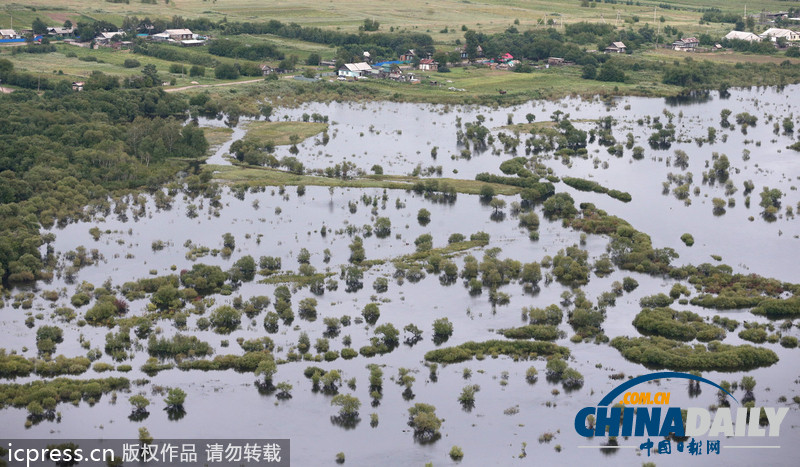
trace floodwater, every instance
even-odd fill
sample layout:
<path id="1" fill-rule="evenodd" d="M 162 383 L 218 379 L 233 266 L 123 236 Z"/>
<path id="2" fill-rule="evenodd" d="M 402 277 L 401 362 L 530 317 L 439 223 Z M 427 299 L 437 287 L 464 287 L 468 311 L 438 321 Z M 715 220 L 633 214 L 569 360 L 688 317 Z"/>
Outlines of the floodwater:
<path id="1" fill-rule="evenodd" d="M 556 342 L 571 350 L 570 365 L 585 375 L 584 387 L 569 393 L 544 378 L 545 361 L 516 362 L 506 357 L 439 366 L 437 381 L 432 381 L 423 354 L 437 347 L 431 338 L 433 320 L 448 316 L 455 332 L 443 346 L 497 338 L 496 330 L 522 324 L 521 307 L 557 304 L 566 287 L 554 282 L 529 295 L 515 282 L 499 289 L 512 297 L 508 305 L 492 307 L 487 292 L 472 297 L 462 282 L 443 286 L 435 273 L 416 283 L 395 281 L 391 261 L 365 272 L 363 289 L 348 294 L 341 279 L 339 289 L 318 297 L 316 322 L 299 319 L 270 335 L 281 358 L 305 331 L 313 342 L 324 334 L 323 317 L 359 316 L 367 302 L 380 302 L 380 324 L 392 323 L 399 329 L 412 322 L 424 331 L 423 340 L 412 347 L 403 344 L 385 356 L 317 363 L 300 362 L 281 364 L 274 380 L 294 385 L 289 401 L 259 394 L 252 374 L 167 370 L 132 392 L 145 392 L 152 402 L 147 420 L 130 422 L 129 394 L 120 394 L 115 404 L 108 395 L 93 406 L 60 404 L 61 423 L 45 421 L 25 429 L 25 409 L 4 408 L 0 437 L 136 438 L 139 426 L 146 426 L 155 438 L 291 438 L 295 465 L 332 464 L 336 452 L 345 452 L 348 465 L 453 464 L 447 454 L 454 444 L 463 447 L 463 465 L 507 465 L 517 462 L 618 465 L 706 463 L 796 465 L 800 427 L 797 403 L 799 370 L 793 359 L 798 350 L 765 343 L 782 358 L 776 365 L 743 373 L 703 373 L 710 381 L 739 381 L 744 374 L 756 377 L 756 405 L 790 407 L 778 438 L 721 439 L 721 453 L 686 459 L 687 453 L 648 456 L 636 449 L 643 438 L 619 439 L 620 449 L 611 452 L 598 450 L 605 438 L 587 440 L 574 433 L 574 416 L 581 407 L 594 405 L 619 383 L 608 376 L 619 371 L 629 376 L 649 373 L 643 366 L 627 362 L 611 346 L 569 342 L 573 331 L 565 321 L 559 326 L 567 335 Z M 298 158 L 309 168 L 324 168 L 346 160 L 365 170 L 378 163 L 390 174 L 408 174 L 417 166 L 442 166 L 443 177 L 472 178 L 479 172 L 500 173 L 498 165 L 512 155 L 487 151 L 469 159 L 457 158 L 456 118 L 472 123 L 480 113 L 495 136 L 508 121 L 523 123 L 528 113 L 545 122 L 556 109 L 569 114 L 577 127 L 588 131 L 596 126 L 588 120 L 610 115 L 615 119 L 614 136 L 623 144 L 628 131 L 645 150 L 644 160 L 633 160 L 629 149 L 619 159 L 595 143 L 589 144 L 589 159 L 573 157 L 568 164 L 543 154 L 538 159 L 560 176 L 584 177 L 633 195 L 630 204 L 600 194 L 579 192 L 559 182 L 556 188 L 623 218 L 652 237 L 655 247 L 673 247 L 680 255 L 675 264 L 715 263 L 712 253 L 739 272 L 749 272 L 797 283 L 799 219 L 783 214 L 786 206 L 797 206 L 800 157 L 785 147 L 794 142 L 794 134 L 773 134 L 772 124 L 789 115 L 800 130 L 799 113 L 791 98 L 800 88 L 734 90 L 725 100 L 712 92 L 705 101 L 676 102 L 649 98 L 622 98 L 611 102 L 569 99 L 503 108 L 465 107 L 386 103 L 355 104 L 349 103 L 312 104 L 295 109 L 277 109 L 274 118 L 300 119 L 302 113 L 319 113 L 330 117 L 330 143 L 321 146 L 316 136 L 300 144 Z M 337 272 L 348 260 L 353 235 L 362 235 L 367 259 L 391 259 L 414 252 L 414 238 L 431 232 L 435 246 L 445 246 L 451 233 L 488 232 L 492 240 L 487 247 L 466 252 L 455 258 L 460 268 L 467 253 L 480 259 L 487 248 L 502 248 L 498 256 L 531 263 L 580 241 L 580 234 L 542 218 L 539 241 L 531 241 L 508 206 L 502 222 L 491 219 L 492 208 L 471 195 L 459 195 L 453 204 L 434 203 L 408 191 L 311 187 L 300 197 L 292 186 L 282 196 L 276 186 L 239 197 L 224 187 L 218 208 L 208 199 L 176 193 L 170 209 L 160 211 L 149 197 L 142 213 L 132 206 L 122 218 L 115 213 L 56 229 L 55 251 L 62 254 L 79 246 L 98 250 L 104 259 L 79 271 L 73 284 L 60 277 L 31 289 L 38 294 L 31 310 L 13 309 L 10 298 L 0 312 L 4 333 L 1 346 L 30 357 L 36 355 L 35 334 L 25 326 L 26 313 L 43 314 L 36 326 L 56 321 L 66 332 L 55 353 L 71 356 L 86 355 L 78 336 L 102 350 L 107 329 L 57 322 L 50 310 L 66 305 L 82 280 L 99 286 L 109 278 L 114 286 L 154 274 L 167 275 L 203 262 L 227 268 L 240 256 L 280 256 L 284 270 L 297 270 L 297 253 L 307 247 L 316 270 Z M 583 289 L 592 301 L 627 275 L 641 284 L 608 309 L 603 331 L 610 337 L 639 335 L 631 323 L 641 297 L 668 290 L 675 281 L 619 270 L 602 279 L 594 275 Z M 314 391 L 302 371 L 309 365 L 341 370 L 344 380 L 357 379 L 354 391 L 345 385 L 338 392 L 359 397 L 361 420 L 352 430 L 331 423 L 331 397 Z M 252 321 L 243 315 L 242 327 L 226 337 L 196 328 L 197 315 L 189 315 L 187 331 L 210 343 L 218 355 L 242 352 L 235 339 L 264 336 L 263 312 Z M 433 404 L 443 421 L 440 440 L 429 444 L 416 443 L 407 424 L 408 408 L 417 402 Z M 671 405 L 705 407 L 717 402 L 716 391 L 705 385 L 699 397 L 690 398 L 685 380 L 664 380 L 643 390 L 672 392 Z M 665 109 L 673 114 L 677 141 L 669 150 L 651 150 L 646 142 L 653 129 L 637 124 L 637 119 L 658 116 L 666 123 Z M 723 186 L 703 184 L 701 175 L 714 152 L 727 154 L 737 192 L 726 197 Z M 185 419 L 169 421 L 160 396 L 150 394 L 154 386 L 181 386 L 188 394 Z M 690 194 L 691 206 L 661 190 L 668 173 L 692 172 L 701 194 Z M 782 215 L 772 223 L 761 218 L 758 194 L 765 185 L 784 192 Z M 331 350 L 342 350 L 342 336 L 350 335 L 354 350 L 369 343 L 374 326 L 353 323 L 331 340 Z M 746 131 L 719 128 L 721 109 L 757 115 L 759 123 Z M 368 363 L 384 364 L 384 397 L 377 408 L 369 404 Z M 233 233 L 237 246 L 230 258 L 208 255 L 192 260 L 187 243 L 221 250 L 224 233 Z M 276 285 L 245 283 L 230 296 L 215 295 L 216 305 L 230 304 L 235 296 L 273 295 Z M 719 314 L 743 321 L 767 322 L 745 311 L 716 312 L 678 303 L 672 307 L 709 317 Z M 81 378 L 125 376 L 132 380 L 146 377 L 138 368 L 147 360 L 146 351 L 138 351 L 129 374 L 86 372 Z M 389 237 L 364 236 L 364 225 L 373 225 L 377 216 L 390 218 L 393 230 Z M 465 412 L 456 398 L 467 383 L 480 385 L 474 409 Z M 404 400 L 403 387 L 393 382 L 402 366 L 414 374 L 413 400 Z M 591 234 L 583 246 L 592 260 L 604 253 L 608 238 Z M 711 198 L 734 198 L 736 204 L 720 217 L 712 213 Z M 243 136 L 242 123 L 208 163 L 222 163 L 231 141 Z M 686 172 L 665 162 L 680 148 L 690 156 Z M 696 144 L 711 125 L 719 130 L 716 144 Z M 377 277 L 389 277 L 389 291 L 378 294 L 371 286 Z M 129 315 L 144 314 L 149 298 L 132 301 Z M 306 287 L 292 292 L 294 313 L 301 299 L 314 296 Z M 744 180 L 755 183 L 750 209 L 745 207 Z M 156 322 L 164 336 L 179 332 L 171 321 Z M 59 300 L 51 304 L 38 295 L 44 290 L 59 290 Z M 431 211 L 431 223 L 421 226 L 416 215 L 421 207 Z M 539 381 L 529 385 L 524 372 L 532 365 L 539 370 Z M 781 445 L 780 449 L 725 449 L 737 445 Z M 679 238 L 685 231 L 694 235 L 696 245 L 687 248 Z M 96 242 L 88 232 L 94 226 L 107 231 Z M 736 332 L 724 339 L 729 344 L 743 344 Z M 548 444 L 537 441 L 546 431 L 556 435 Z M 379 415 L 378 427 L 370 427 L 370 413 Z M 364 196 L 377 199 L 376 208 L 361 201 Z M 189 205 L 196 207 L 198 218 L 186 216 Z M 153 252 L 153 241 L 164 241 L 164 249 Z M 469 381 L 462 377 L 464 367 L 473 370 Z M 330 250 L 330 263 L 323 262 L 324 249 Z M 289 155 L 287 147 L 280 147 L 277 156 Z M 750 150 L 750 160 L 742 160 L 743 149 Z M 800 335 L 795 326 L 783 335 Z M 114 363 L 107 354 L 98 361 Z M 527 457 L 519 460 L 525 442 Z M 516 155 L 525 156 L 523 143 Z"/>

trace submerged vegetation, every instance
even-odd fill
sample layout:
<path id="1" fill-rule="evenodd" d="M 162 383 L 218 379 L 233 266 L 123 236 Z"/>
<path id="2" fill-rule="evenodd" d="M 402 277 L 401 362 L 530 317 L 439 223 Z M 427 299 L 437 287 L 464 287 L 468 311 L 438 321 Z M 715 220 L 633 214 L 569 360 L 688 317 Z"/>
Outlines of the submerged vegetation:
<path id="1" fill-rule="evenodd" d="M 624 20 L 625 27 L 579 22 L 498 26 L 490 18 L 477 29 L 423 33 L 366 19 L 358 32 L 280 22 L 246 22 L 174 17 L 168 20 L 128 19 L 123 29 L 188 28 L 214 37 L 205 49 L 131 40 L 131 51 L 81 49 L 66 57 L 66 45 L 25 46 L 0 63 L 0 78 L 15 91 L 0 95 L 0 178 L 0 265 L 2 306 L 10 330 L 0 354 L 0 408 L 18 408 L 26 427 L 62 419 L 57 404 L 122 400 L 126 417 L 113 433 L 139 429 L 143 439 L 153 439 L 139 422 L 159 419 L 156 406 L 170 424 L 218 403 L 221 421 L 243 404 L 268 418 L 280 411 L 312 434 L 357 428 L 369 412 L 369 430 L 395 430 L 398 419 L 419 444 L 461 435 L 459 423 L 446 422 L 455 408 L 483 427 L 483 416 L 515 416 L 522 405 L 497 407 L 497 391 L 544 390 L 550 395 L 531 414 L 571 405 L 571 392 L 595 393 L 599 379 L 624 380 L 642 369 L 740 372 L 772 366 L 799 346 L 795 318 L 800 317 L 800 285 L 761 276 L 766 266 L 739 260 L 714 227 L 731 225 L 756 239 L 740 247 L 760 251 L 777 234 L 779 246 L 790 245 L 798 204 L 793 172 L 780 173 L 780 157 L 757 148 L 796 147 L 795 114 L 745 91 L 728 91 L 737 84 L 800 81 L 800 67 L 795 62 L 727 63 L 740 57 L 792 57 L 786 51 L 726 42 L 737 54 L 699 53 L 679 59 L 650 45 L 681 38 L 681 31 Z M 343 82 L 319 74 L 352 61 L 393 59 L 411 50 L 411 66 L 430 53 L 439 63 L 439 72 L 421 72 L 419 85 L 376 78 Z M 33 85 L 35 74 L 17 65 L 47 55 L 55 60 L 103 58 L 102 70 L 124 67 L 125 79 L 94 71 L 79 92 L 58 72 Z M 679 95 L 651 116 L 641 101 L 608 98 L 611 94 Z M 710 120 L 682 102 L 724 101 L 741 92 Z M 598 98 L 550 103 L 527 99 L 587 91 Z M 440 410 L 425 402 L 442 384 L 452 393 Z M 465 451 L 450 442 L 436 454 L 460 461 Z M 632 54 L 593 53 L 623 39 Z M 478 49 L 489 58 L 513 54 L 502 66 L 479 63 Z M 720 143 L 743 145 L 742 155 L 714 153 Z M 755 380 L 745 375 L 740 385 L 752 403 Z M 308 412 L 323 411 L 327 423 L 306 425 Z M 538 440 L 549 443 L 564 427 L 555 423 Z M 442 105 L 404 107 L 403 101 L 434 102 Z M 77 35 L 96 33 L 83 18 Z M 475 448 L 467 453 L 478 463 L 487 461 Z M 607 8 L 600 1 L 581 8 Z M 485 102 L 486 107 L 450 106 Z M 710 13 L 706 22 L 726 19 Z"/>

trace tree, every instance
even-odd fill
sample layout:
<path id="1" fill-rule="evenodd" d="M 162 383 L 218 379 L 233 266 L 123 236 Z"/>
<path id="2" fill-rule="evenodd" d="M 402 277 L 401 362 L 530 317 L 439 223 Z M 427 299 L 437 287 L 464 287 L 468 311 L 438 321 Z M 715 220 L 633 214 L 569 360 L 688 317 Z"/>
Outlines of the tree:
<path id="1" fill-rule="evenodd" d="M 147 413 L 147 408 L 150 402 L 147 398 L 142 395 L 134 395 L 129 398 L 129 401 L 132 407 L 132 415 L 134 416 L 143 415 Z"/>
<path id="2" fill-rule="evenodd" d="M 689 156 L 685 151 L 681 150 L 676 150 L 675 153 L 674 165 L 684 170 L 688 169 L 689 161 Z"/>
<path id="3" fill-rule="evenodd" d="M 139 435 L 138 436 L 140 443 L 145 444 L 152 444 L 154 439 L 146 427 L 140 427 L 138 431 Z"/>
<path id="4" fill-rule="evenodd" d="M 316 299 L 311 297 L 300 300 L 298 307 L 298 312 L 301 318 L 306 319 L 310 321 L 314 321 L 317 315 L 317 311 L 316 307 L 318 303 Z"/>
<path id="5" fill-rule="evenodd" d="M 712 198 L 713 210 L 714 215 L 721 215 L 725 213 L 726 212 L 725 208 L 726 204 L 726 202 L 723 198 Z"/>
<path id="6" fill-rule="evenodd" d="M 380 23 L 376 20 L 372 19 L 364 19 L 363 26 L 362 26 L 364 31 L 376 31 L 380 28 Z"/>
<path id="7" fill-rule="evenodd" d="M 320 381 L 322 385 L 322 389 L 327 393 L 334 393 L 338 392 L 338 387 L 341 383 L 342 379 L 341 375 L 339 371 L 334 369 L 327 372 L 321 376 Z"/>
<path id="8" fill-rule="evenodd" d="M 274 375 L 277 373 L 277 365 L 273 357 L 270 355 L 269 357 L 262 360 L 258 365 L 255 372 L 256 377 L 262 377 L 261 385 L 267 387 L 271 387 Z"/>
<path id="9" fill-rule="evenodd" d="M 306 63 L 307 65 L 312 66 L 319 66 L 321 61 L 321 58 L 319 54 L 315 53 L 311 53 L 307 58 Z"/>
<path id="10" fill-rule="evenodd" d="M 755 389 L 756 383 L 755 379 L 751 376 L 743 376 L 741 383 L 742 388 L 746 391 L 745 397 L 741 400 L 743 404 L 748 402 L 755 401 L 755 398 L 753 392 L 754 387 Z"/>
<path id="11" fill-rule="evenodd" d="M 293 387 L 290 383 L 284 381 L 277 384 L 276 386 L 277 392 L 276 396 L 280 399 L 288 399 L 292 398 L 291 391 Z"/>
<path id="12" fill-rule="evenodd" d="M 172 412 L 179 412 L 185 410 L 183 405 L 186 399 L 186 393 L 182 389 L 178 388 L 170 388 L 166 399 L 164 399 L 166 406 L 165 410 Z"/>
<path id="13" fill-rule="evenodd" d="M 405 343 L 409 345 L 413 345 L 421 340 L 422 338 L 423 331 L 416 326 L 412 322 L 404 327 L 404 331 L 410 333 L 410 337 L 405 337 Z"/>
<path id="14" fill-rule="evenodd" d="M 417 252 L 431 251 L 432 247 L 432 235 L 427 233 L 423 234 L 416 238 L 414 242 L 416 247 Z"/>
<path id="15" fill-rule="evenodd" d="M 361 403 L 357 397 L 347 394 L 336 394 L 331 400 L 331 405 L 339 407 L 339 409 L 337 417 L 343 421 L 352 421 L 358 419 L 359 415 L 359 410 Z"/>
<path id="16" fill-rule="evenodd" d="M 418 211 L 417 218 L 419 223 L 423 225 L 425 225 L 430 222 L 431 212 L 424 208 L 422 208 Z"/>
<path id="17" fill-rule="evenodd" d="M 571 218 L 578 212 L 574 205 L 574 199 L 567 193 L 557 193 L 546 200 L 543 204 L 543 211 L 546 216 L 556 218 Z"/>
<path id="18" fill-rule="evenodd" d="M 468 385 L 463 388 L 458 400 L 465 408 L 469 408 L 474 407 L 475 399 L 475 393 L 480 390 L 480 386 L 476 384 Z"/>
<path id="19" fill-rule="evenodd" d="M 172 309 L 178 309 L 183 307 L 183 303 L 178 290 L 170 284 L 167 284 L 160 287 L 151 297 L 151 302 L 160 310 L 164 311 Z"/>
<path id="20" fill-rule="evenodd" d="M 36 17 L 32 24 L 32 30 L 35 35 L 43 35 L 47 34 L 47 28 L 48 28 L 47 24 L 38 17 Z"/>
<path id="21" fill-rule="evenodd" d="M 210 321 L 216 332 L 222 334 L 228 334 L 234 331 L 241 324 L 241 312 L 230 306 L 225 305 L 217 308 L 210 314 Z"/>
<path id="22" fill-rule="evenodd" d="M 239 76 L 239 70 L 233 65 L 225 63 L 221 63 L 216 66 L 214 72 L 215 78 L 220 79 L 237 79 Z"/>
<path id="23" fill-rule="evenodd" d="M 605 81 L 624 82 L 626 78 L 625 74 L 622 68 L 619 67 L 613 60 L 609 60 L 602 65 L 596 77 L 600 81 Z"/>
<path id="24" fill-rule="evenodd" d="M 148 64 L 143 67 L 141 74 L 142 73 L 145 79 L 145 87 L 152 87 L 160 85 L 161 83 L 158 77 L 156 66 L 152 64 Z"/>
<path id="25" fill-rule="evenodd" d="M 391 220 L 387 217 L 378 217 L 375 222 L 374 229 L 376 236 L 380 238 L 384 238 L 391 234 Z"/>
<path id="26" fill-rule="evenodd" d="M 390 323 L 386 323 L 375 328 L 374 333 L 377 335 L 382 335 L 383 344 L 390 348 L 390 349 L 397 346 L 399 342 L 399 331 Z"/>
<path id="27" fill-rule="evenodd" d="M 494 210 L 495 214 L 499 213 L 500 210 L 504 209 L 506 205 L 506 201 L 502 199 L 496 197 L 491 200 L 489 204 Z"/>
<path id="28" fill-rule="evenodd" d="M 494 198 L 495 194 L 495 190 L 494 189 L 491 185 L 485 184 L 481 186 L 480 191 L 480 198 L 485 201 L 488 201 Z"/>
<path id="29" fill-rule="evenodd" d="M 357 235 L 349 246 L 351 253 L 349 261 L 353 263 L 358 263 L 362 262 L 365 258 L 365 250 L 363 246 L 363 239 Z"/>
<path id="30" fill-rule="evenodd" d="M 442 420 L 437 417 L 435 413 L 436 408 L 432 405 L 423 403 L 416 403 L 413 407 L 409 408 L 409 420 L 408 425 L 414 429 L 414 436 L 426 441 L 431 441 L 437 438 L 439 434 L 439 430 L 442 424 Z"/>
<path id="31" fill-rule="evenodd" d="M 446 316 L 445 318 L 440 318 L 434 321 L 433 326 L 433 330 L 435 338 L 446 339 L 450 337 L 453 333 L 453 325 Z"/>
<path id="32" fill-rule="evenodd" d="M 525 284 L 529 284 L 535 287 L 542 278 L 541 269 L 541 265 L 537 262 L 524 264 L 522 271 L 520 275 L 520 281 Z"/>
<path id="33" fill-rule="evenodd" d="M 380 310 L 377 303 L 368 303 L 362 311 L 362 315 L 367 323 L 374 325 L 380 316 Z"/>
<path id="34" fill-rule="evenodd" d="M 232 282 L 236 283 L 241 282 L 249 282 L 254 279 L 256 271 L 256 264 L 254 259 L 251 255 L 246 255 L 235 262 L 229 272 L 229 276 Z"/>
<path id="35" fill-rule="evenodd" d="M 465 51 L 470 62 L 474 61 L 477 57 L 477 48 L 479 45 L 477 34 L 475 31 L 467 30 L 464 35 L 465 41 Z"/>

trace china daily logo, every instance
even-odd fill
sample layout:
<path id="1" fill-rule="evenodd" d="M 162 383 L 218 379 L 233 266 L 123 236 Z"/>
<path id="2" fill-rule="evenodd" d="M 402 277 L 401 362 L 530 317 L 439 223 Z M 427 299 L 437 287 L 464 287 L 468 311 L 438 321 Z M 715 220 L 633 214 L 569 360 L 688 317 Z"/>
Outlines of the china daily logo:
<path id="1" fill-rule="evenodd" d="M 768 427 L 761 427 L 762 407 L 720 407 L 713 411 L 698 407 L 686 407 L 685 425 L 681 407 L 669 407 L 670 393 L 631 391 L 635 386 L 652 380 L 668 378 L 692 380 L 713 386 L 729 396 L 739 406 L 739 401 L 723 388 L 710 380 L 686 373 L 672 372 L 658 372 L 634 378 L 618 386 L 604 397 L 596 407 L 585 407 L 577 413 L 574 424 L 576 432 L 583 437 L 603 436 L 648 437 L 647 441 L 639 446 L 650 455 L 650 449 L 654 447 L 650 437 L 659 438 L 692 439 L 687 450 L 693 454 L 701 454 L 703 445 L 694 438 L 699 437 L 778 437 L 783 420 L 788 412 L 788 408 L 763 407 Z M 707 440 L 705 454 L 719 453 L 720 441 Z M 658 453 L 671 453 L 671 445 L 668 440 L 659 442 Z M 683 451 L 683 441 L 678 442 L 678 450 Z M 622 406 L 613 406 L 618 400 Z M 629 405 L 639 405 L 636 409 Z"/>

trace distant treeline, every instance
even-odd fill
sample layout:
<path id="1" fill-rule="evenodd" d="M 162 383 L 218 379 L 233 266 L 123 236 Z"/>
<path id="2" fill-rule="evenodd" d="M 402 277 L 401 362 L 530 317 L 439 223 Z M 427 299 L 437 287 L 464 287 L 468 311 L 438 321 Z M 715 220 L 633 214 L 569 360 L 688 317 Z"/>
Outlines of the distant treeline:
<path id="1" fill-rule="evenodd" d="M 712 9 L 705 12 L 702 16 L 702 20 L 706 22 L 727 23 L 735 23 L 743 18 L 741 14 L 735 13 L 725 13 L 717 9 Z"/>
<path id="2" fill-rule="evenodd" d="M 357 45 L 374 46 L 390 48 L 399 54 L 409 49 L 416 49 L 433 52 L 433 40 L 430 35 L 422 33 L 351 33 L 304 26 L 294 23 L 286 23 L 276 20 L 255 23 L 251 22 L 228 22 L 224 20 L 219 22 L 214 22 L 205 18 L 193 19 L 174 18 L 169 26 L 189 28 L 195 32 L 216 31 L 221 35 L 262 34 L 269 34 L 291 39 L 336 46 Z"/>
<path id="3" fill-rule="evenodd" d="M 207 47 L 210 54 L 224 57 L 251 60 L 256 61 L 270 59 L 283 60 L 285 56 L 273 45 L 264 43 L 260 44 L 247 44 L 227 39 L 212 40 Z"/>

